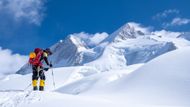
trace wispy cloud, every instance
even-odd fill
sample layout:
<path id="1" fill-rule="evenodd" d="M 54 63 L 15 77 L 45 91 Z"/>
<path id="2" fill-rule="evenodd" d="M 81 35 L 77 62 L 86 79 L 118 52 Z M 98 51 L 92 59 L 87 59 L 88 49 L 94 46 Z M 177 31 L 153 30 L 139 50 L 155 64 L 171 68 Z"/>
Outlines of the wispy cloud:
<path id="1" fill-rule="evenodd" d="M 8 49 L 2 49 L 0 46 L 0 57 L 1 55 L 0 64 L 1 68 L 0 70 L 0 74 L 5 74 L 14 73 L 18 70 L 26 63 L 28 58 L 26 57 L 28 56 L 25 56 L 17 54 L 12 54 L 12 51 Z"/>
<path id="2" fill-rule="evenodd" d="M 163 26 L 166 27 L 175 26 L 179 26 L 186 25 L 190 23 L 190 19 L 177 17 L 175 18 L 170 22 L 166 23 L 163 23 Z"/>
<path id="3" fill-rule="evenodd" d="M 175 9 L 170 9 L 166 10 L 162 12 L 158 13 L 154 16 L 151 18 L 155 21 L 158 21 L 159 22 L 161 27 L 166 28 L 170 28 L 177 27 L 190 24 L 190 19 L 182 16 L 179 10 Z"/>
<path id="4" fill-rule="evenodd" d="M 0 14 L 4 14 L 5 13 L 10 15 L 10 17 L 13 17 L 15 21 L 20 21 L 24 20 L 28 21 L 28 22 L 36 25 L 40 25 L 41 21 L 43 20 L 44 14 L 44 9 L 45 11 L 44 5 L 46 1 L 47 0 L 1 0 L 0 3 Z"/>
<path id="5" fill-rule="evenodd" d="M 180 14 L 180 11 L 176 9 L 167 9 L 169 10 L 165 10 L 162 12 L 158 13 L 154 16 L 153 17 L 154 20 L 165 18 L 166 18 L 171 15 L 176 15 Z"/>

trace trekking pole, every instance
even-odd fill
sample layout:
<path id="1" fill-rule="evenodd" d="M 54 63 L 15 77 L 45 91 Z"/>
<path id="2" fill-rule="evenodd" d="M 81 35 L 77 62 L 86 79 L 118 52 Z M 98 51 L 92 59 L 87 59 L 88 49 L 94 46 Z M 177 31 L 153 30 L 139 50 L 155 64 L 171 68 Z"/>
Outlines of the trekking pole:
<path id="1" fill-rule="evenodd" d="M 51 68 L 52 74 L 53 82 L 54 90 L 55 88 L 55 84 L 54 75 L 53 68 Z"/>
<path id="2" fill-rule="evenodd" d="M 31 82 L 24 90 L 24 91 L 28 89 L 32 84 Z"/>

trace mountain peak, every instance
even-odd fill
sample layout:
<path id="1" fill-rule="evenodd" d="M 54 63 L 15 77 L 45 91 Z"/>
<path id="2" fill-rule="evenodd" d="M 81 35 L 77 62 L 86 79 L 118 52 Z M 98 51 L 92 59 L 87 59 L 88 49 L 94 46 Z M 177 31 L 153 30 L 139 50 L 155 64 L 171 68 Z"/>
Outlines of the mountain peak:
<path id="1" fill-rule="evenodd" d="M 144 36 L 145 34 L 149 34 L 149 28 L 143 27 L 139 24 L 132 22 L 128 22 L 130 23 L 127 23 L 121 27 L 109 36 L 106 40 L 107 41 L 112 42 L 114 42 L 112 41 L 117 42 L 128 39 L 134 39 L 140 36 Z"/>
<path id="2" fill-rule="evenodd" d="M 73 35 L 71 35 L 70 34 L 69 39 L 77 48 L 79 52 L 80 51 L 86 50 L 86 47 L 84 46 L 86 46 L 84 42 L 79 38 Z"/>

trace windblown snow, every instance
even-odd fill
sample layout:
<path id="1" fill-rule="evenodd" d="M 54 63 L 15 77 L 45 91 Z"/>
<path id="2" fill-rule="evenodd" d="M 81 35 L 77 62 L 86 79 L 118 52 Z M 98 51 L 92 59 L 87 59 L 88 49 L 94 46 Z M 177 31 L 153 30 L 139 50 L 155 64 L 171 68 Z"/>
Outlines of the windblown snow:
<path id="1" fill-rule="evenodd" d="M 107 106 L 112 107 L 190 107 L 190 69 L 189 62 L 190 48 L 189 33 L 165 31 L 166 30 L 152 32 L 148 27 L 144 27 L 139 24 L 133 23 L 128 23 L 109 36 L 105 33 L 92 35 L 83 33 L 70 35 L 64 40 L 60 41 L 51 47 L 54 53 L 50 60 L 54 63 L 54 68 L 46 72 L 45 71 L 46 79 L 46 84 L 44 93 L 39 91 L 33 92 L 31 85 L 31 67 L 26 64 L 15 74 L 0 77 L 0 107 L 42 107 L 40 106 L 49 107 L 74 107 L 78 106 L 85 107 L 103 107 Z M 53 75 L 55 82 L 55 87 L 53 84 Z M 102 38 L 98 36 L 102 34 Z"/>

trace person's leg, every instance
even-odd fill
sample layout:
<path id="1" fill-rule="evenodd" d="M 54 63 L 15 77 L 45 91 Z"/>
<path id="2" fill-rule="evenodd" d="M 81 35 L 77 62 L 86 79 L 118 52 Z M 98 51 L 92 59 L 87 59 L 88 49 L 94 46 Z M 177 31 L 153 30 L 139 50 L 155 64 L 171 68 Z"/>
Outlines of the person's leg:
<path id="1" fill-rule="evenodd" d="M 34 92 L 36 90 L 38 90 L 37 84 L 38 80 L 38 71 L 37 66 L 32 66 L 33 73 L 32 78 L 32 83 Z"/>
<path id="2" fill-rule="evenodd" d="M 40 91 L 44 91 L 45 81 L 45 75 L 43 70 L 40 70 L 39 74 L 40 76 L 40 85 L 39 89 Z"/>

